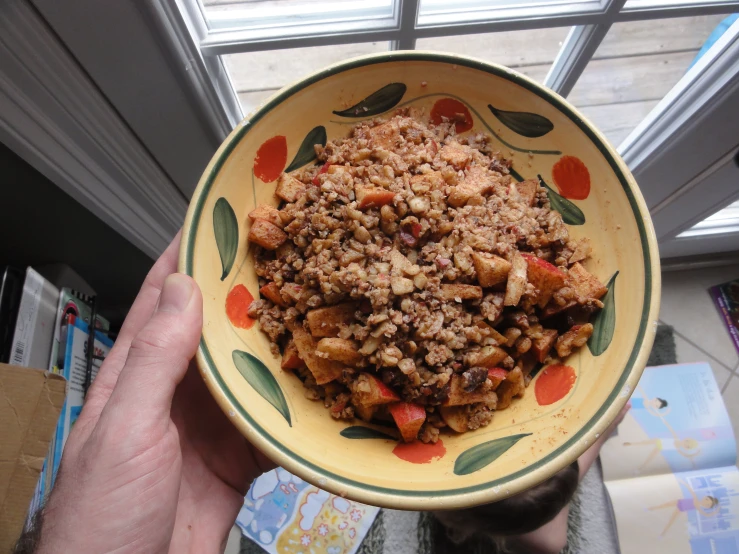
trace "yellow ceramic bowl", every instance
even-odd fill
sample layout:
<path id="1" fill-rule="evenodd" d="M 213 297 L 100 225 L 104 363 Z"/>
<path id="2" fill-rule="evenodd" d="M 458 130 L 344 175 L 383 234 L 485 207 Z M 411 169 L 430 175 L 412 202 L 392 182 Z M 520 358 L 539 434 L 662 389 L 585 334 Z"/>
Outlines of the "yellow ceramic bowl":
<path id="1" fill-rule="evenodd" d="M 245 119 L 222 144 L 205 171 L 189 206 L 180 253 L 180 270 L 196 278 L 204 296 L 204 328 L 197 359 L 202 374 L 218 403 L 244 435 L 279 465 L 321 488 L 368 504 L 403 509 L 431 509 L 464 507 L 497 500 L 538 484 L 579 457 L 608 426 L 626 402 L 639 379 L 652 345 L 661 294 L 658 253 L 652 225 L 641 193 L 621 158 L 603 136 L 564 99 L 514 71 L 475 59 L 430 52 L 395 52 L 354 59 L 331 66 L 281 90 Z M 424 107 L 428 114 L 438 100 L 453 99 L 468 108 L 475 130 L 490 133 L 503 153 L 511 156 L 514 177 L 540 178 L 549 187 L 552 204 L 561 211 L 573 237 L 590 237 L 594 252 L 585 267 L 610 286 L 604 309 L 595 321 L 596 333 L 587 346 L 565 361 L 574 371 L 574 381 L 553 397 L 545 392 L 558 380 L 568 382 L 566 372 L 544 368 L 537 373 L 523 398 L 496 414 L 490 426 L 460 435 L 443 433 L 441 446 L 400 445 L 377 428 L 333 419 L 321 403 L 306 399 L 299 379 L 281 368 L 258 324 L 248 329 L 234 327 L 226 313 L 226 298 L 235 287 L 258 298 L 258 284 L 246 238 L 249 227 L 247 214 L 259 203 L 277 204 L 274 181 L 282 170 L 311 163 L 311 150 L 300 146 L 345 136 L 355 122 L 405 106 Z M 537 400 L 537 382 L 544 393 Z"/>

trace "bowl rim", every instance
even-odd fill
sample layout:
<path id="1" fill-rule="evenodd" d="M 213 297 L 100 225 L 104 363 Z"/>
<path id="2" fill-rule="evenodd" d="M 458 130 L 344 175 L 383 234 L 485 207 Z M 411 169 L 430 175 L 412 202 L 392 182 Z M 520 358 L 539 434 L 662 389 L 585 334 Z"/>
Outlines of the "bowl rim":
<path id="1" fill-rule="evenodd" d="M 661 274 L 656 237 L 645 201 L 632 175 L 619 155 L 602 134 L 564 98 L 522 74 L 500 65 L 471 57 L 432 51 L 413 50 L 376 53 L 349 59 L 329 66 L 286 86 L 271 96 L 241 121 L 223 142 L 204 171 L 191 199 L 183 228 L 179 257 L 178 271 L 193 277 L 193 256 L 199 222 L 204 203 L 221 168 L 235 147 L 256 123 L 286 99 L 314 83 L 342 72 L 374 64 L 401 62 L 432 62 L 464 66 L 503 78 L 525 88 L 549 103 L 565 115 L 586 134 L 606 160 L 618 179 L 628 199 L 637 224 L 645 269 L 645 292 L 639 326 L 632 350 L 617 382 L 603 404 L 589 420 L 563 444 L 542 458 L 509 475 L 465 487 L 437 490 L 399 490 L 360 482 L 329 471 L 303 458 L 253 420 L 222 379 L 202 335 L 196 356 L 197 364 L 210 391 L 220 406 L 246 438 L 279 465 L 320 488 L 370 505 L 409 510 L 426 510 L 461 508 L 494 501 L 522 491 L 540 482 L 544 473 L 553 474 L 575 461 L 608 426 L 629 399 L 645 367 L 655 335 L 660 301 Z"/>

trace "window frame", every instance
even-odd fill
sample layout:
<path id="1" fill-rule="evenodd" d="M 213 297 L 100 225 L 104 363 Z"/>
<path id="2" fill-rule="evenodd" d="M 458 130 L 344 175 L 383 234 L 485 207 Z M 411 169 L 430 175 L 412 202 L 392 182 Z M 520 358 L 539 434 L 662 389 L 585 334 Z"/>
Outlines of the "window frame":
<path id="1" fill-rule="evenodd" d="M 355 21 L 326 24 L 312 22 L 257 32 L 248 29 L 214 30 L 209 28 L 207 11 L 199 0 L 154 0 L 154 4 L 176 4 L 191 20 L 186 24 L 199 29 L 196 38 L 198 52 L 205 64 L 219 65 L 213 62 L 226 54 L 367 42 L 390 41 L 391 50 L 415 49 L 416 39 L 446 36 L 567 26 L 571 27 L 570 33 L 560 49 L 544 82 L 545 86 L 566 97 L 574 86 L 613 24 L 620 22 L 714 14 L 730 14 L 739 11 L 739 0 L 720 1 L 674 0 L 595 0 L 576 2 L 540 3 L 531 5 L 492 7 L 482 10 L 464 10 L 464 2 L 454 3 L 454 8 L 460 15 L 455 18 L 448 14 L 444 20 L 423 17 L 420 12 L 421 0 L 395 0 L 393 16 L 369 26 L 359 24 Z M 217 71 L 209 72 L 230 113 L 230 120 L 243 118 L 236 96 L 228 94 L 228 76 L 221 63 Z M 481 3 L 470 0 L 469 5 Z"/>

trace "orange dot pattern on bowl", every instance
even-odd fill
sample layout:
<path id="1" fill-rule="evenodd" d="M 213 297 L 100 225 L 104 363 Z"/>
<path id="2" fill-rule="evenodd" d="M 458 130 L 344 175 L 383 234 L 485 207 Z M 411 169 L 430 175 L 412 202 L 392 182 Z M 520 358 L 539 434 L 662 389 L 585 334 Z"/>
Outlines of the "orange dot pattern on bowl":
<path id="1" fill-rule="evenodd" d="M 435 103 L 430 113 L 430 120 L 434 125 L 438 125 L 442 123 L 444 118 L 455 122 L 455 128 L 457 133 L 462 133 L 468 131 L 473 127 L 474 121 L 468 108 L 460 101 L 450 98 L 442 98 Z"/>
<path id="2" fill-rule="evenodd" d="M 287 162 L 287 142 L 285 136 L 275 136 L 264 142 L 257 151 L 254 161 L 254 175 L 266 183 L 277 180 L 285 167 Z"/>
<path id="3" fill-rule="evenodd" d="M 253 296 L 243 284 L 238 284 L 228 294 L 226 300 L 226 312 L 230 322 L 237 328 L 248 329 L 254 325 L 255 321 L 247 315 L 248 309 L 250 305 L 254 300 Z"/>
<path id="4" fill-rule="evenodd" d="M 542 371 L 535 383 L 535 395 L 538 404 L 543 406 L 552 404 L 564 398 L 571 390 L 576 380 L 576 371 L 570 366 L 557 364 L 548 367 Z"/>
<path id="5" fill-rule="evenodd" d="M 446 449 L 441 438 L 435 443 L 424 443 L 417 441 L 410 443 L 400 443 L 394 448 L 393 453 L 399 458 L 408 462 L 418 464 L 429 463 L 434 460 L 441 459 L 446 453 Z"/>
<path id="6" fill-rule="evenodd" d="M 578 158 L 574 156 L 566 155 L 559 159 L 554 165 L 552 169 L 552 177 L 561 195 L 568 199 L 583 200 L 589 196 L 591 185 L 590 175 L 588 170 L 584 163 Z"/>

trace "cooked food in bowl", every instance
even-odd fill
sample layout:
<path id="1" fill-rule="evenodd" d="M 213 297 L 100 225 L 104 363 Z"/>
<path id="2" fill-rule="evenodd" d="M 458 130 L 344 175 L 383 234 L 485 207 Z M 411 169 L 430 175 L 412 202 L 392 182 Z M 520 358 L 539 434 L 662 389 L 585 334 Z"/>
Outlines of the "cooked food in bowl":
<path id="1" fill-rule="evenodd" d="M 255 254 L 261 297 L 248 308 L 270 340 L 274 354 L 282 354 L 282 369 L 291 370 L 304 382 L 307 397 L 323 402 L 334 418 L 395 423 L 404 441 L 436 442 L 444 427 L 460 433 L 490 424 L 494 414 L 524 394 L 532 369 L 552 358 L 563 358 L 584 345 L 594 330 L 588 320 L 601 306 L 606 287 L 582 266 L 592 250 L 587 239 L 571 240 L 560 213 L 551 209 L 547 192 L 536 180 L 516 181 L 509 173 L 510 162 L 494 148 L 488 134 L 457 135 L 457 122 L 446 118 L 428 120 L 420 111 L 401 110 L 390 119 L 359 122 L 346 138 L 315 146 L 319 164 L 282 175 L 275 192 L 282 206 L 261 205 L 248 215 L 252 223 L 248 238 Z"/>

